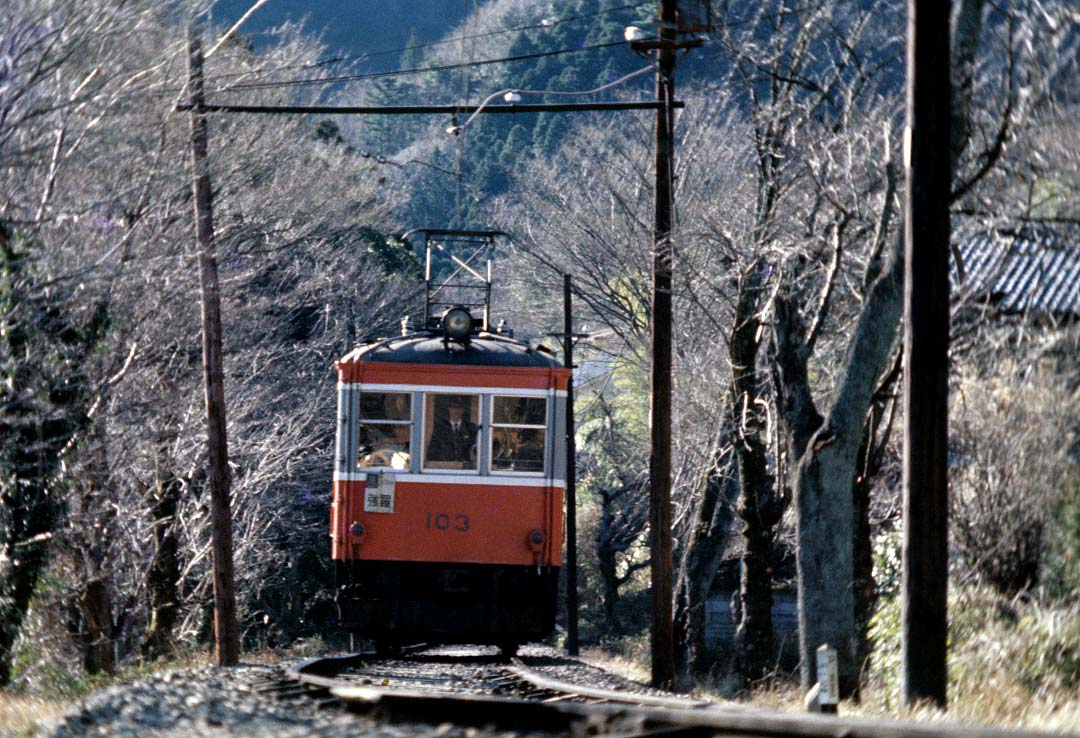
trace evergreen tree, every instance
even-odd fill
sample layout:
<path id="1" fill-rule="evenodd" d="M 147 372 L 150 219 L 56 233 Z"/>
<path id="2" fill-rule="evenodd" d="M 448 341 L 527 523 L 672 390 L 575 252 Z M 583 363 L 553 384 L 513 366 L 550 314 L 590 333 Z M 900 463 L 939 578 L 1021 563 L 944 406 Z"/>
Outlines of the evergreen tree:
<path id="1" fill-rule="evenodd" d="M 408 224 L 485 226 L 484 203 L 513 189 L 515 176 L 533 155 L 552 155 L 562 146 L 583 116 L 570 113 L 523 116 L 479 115 L 464 135 L 461 168 L 463 195 L 459 200 L 454 176 L 424 168 L 413 168 L 398 216 Z M 606 84 L 641 67 L 644 61 L 624 48 L 593 50 L 484 67 L 482 81 L 473 84 L 472 103 L 502 88 L 530 90 L 580 91 Z M 531 55 L 559 49 L 571 49 L 622 39 L 623 28 L 630 23 L 644 24 L 655 14 L 655 8 L 620 9 L 605 13 L 595 11 L 621 7 L 621 2 L 610 0 L 598 4 L 579 0 L 555 1 L 550 15 L 561 18 L 589 16 L 549 27 L 516 32 L 505 53 L 510 57 Z M 390 105 L 416 101 L 448 103 L 460 102 L 461 88 L 444 73 L 385 78 L 369 89 L 366 100 L 369 104 Z M 401 151 L 426 136 L 442 136 L 441 130 L 449 121 L 433 126 L 431 118 L 400 116 L 372 117 L 364 124 L 362 146 L 386 155 Z M 430 56 L 416 46 L 414 34 L 398 62 L 401 69 L 419 68 L 431 63 Z M 542 100 L 534 95 L 522 102 L 566 103 L 569 98 L 550 94 Z M 646 76 L 635 81 L 647 97 L 651 96 L 651 77 Z M 432 162 L 456 171 L 456 157 Z M 598 95 L 595 99 L 612 99 L 630 86 Z M 534 17 L 520 19 L 523 25 Z"/>
<path id="2" fill-rule="evenodd" d="M 63 510 L 59 473 L 63 453 L 85 421 L 85 378 L 79 373 L 83 358 L 105 326 L 105 315 L 95 315 L 90 330 L 84 334 L 74 324 L 61 291 L 35 289 L 33 274 L 35 245 L 0 222 L 0 415 L 0 687 L 9 682 L 14 646 L 41 571 L 47 566 L 50 539 Z"/>
<path id="3" fill-rule="evenodd" d="M 390 155 L 403 149 L 423 133 L 427 126 L 424 116 L 397 116 L 378 115 L 369 117 L 364 126 L 364 144 L 378 154 Z M 367 104 L 385 106 L 416 104 L 422 99 L 415 83 L 409 81 L 409 77 L 397 77 L 391 76 L 377 80 L 366 96 Z M 424 62 L 419 40 L 414 28 L 399 59 L 398 69 L 415 69 L 423 66 Z"/>

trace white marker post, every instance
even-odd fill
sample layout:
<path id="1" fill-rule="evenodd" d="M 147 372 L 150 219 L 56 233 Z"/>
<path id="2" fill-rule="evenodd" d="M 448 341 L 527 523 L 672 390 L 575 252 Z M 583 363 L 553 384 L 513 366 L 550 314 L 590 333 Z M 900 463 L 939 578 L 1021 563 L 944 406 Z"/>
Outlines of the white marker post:
<path id="1" fill-rule="evenodd" d="M 816 650 L 816 660 L 819 691 L 818 696 L 820 712 L 834 714 L 838 713 L 838 697 L 839 693 L 837 655 L 836 650 L 827 644 L 823 644 Z"/>

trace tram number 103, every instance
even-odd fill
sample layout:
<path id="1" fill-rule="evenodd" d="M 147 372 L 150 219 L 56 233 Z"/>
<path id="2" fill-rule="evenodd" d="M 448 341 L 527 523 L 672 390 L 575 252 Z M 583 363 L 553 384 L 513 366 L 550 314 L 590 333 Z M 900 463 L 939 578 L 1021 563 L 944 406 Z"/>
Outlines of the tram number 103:
<path id="1" fill-rule="evenodd" d="M 434 513 L 430 511 L 426 513 L 426 528 L 442 531 L 446 531 L 467 532 L 470 527 L 470 519 L 468 515 L 463 514 Z"/>

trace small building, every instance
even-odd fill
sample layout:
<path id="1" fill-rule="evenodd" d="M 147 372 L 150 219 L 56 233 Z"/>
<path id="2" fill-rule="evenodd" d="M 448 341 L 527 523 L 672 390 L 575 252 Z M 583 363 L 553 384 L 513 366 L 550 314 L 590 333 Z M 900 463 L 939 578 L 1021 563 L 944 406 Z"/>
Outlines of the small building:
<path id="1" fill-rule="evenodd" d="M 1016 231 L 999 231 L 971 235 L 958 239 L 952 262 L 953 315 L 951 333 L 953 355 L 969 357 L 985 371 L 994 372 L 1005 346 L 1011 346 L 1007 353 L 1014 354 L 1017 347 L 1028 346 L 1029 370 L 1073 377 L 1070 388 L 1080 387 L 1080 228 L 1041 228 L 1029 227 Z"/>
<path id="2" fill-rule="evenodd" d="M 736 538 L 728 548 L 726 559 L 722 562 L 709 597 L 705 606 L 705 647 L 710 656 L 722 664 L 732 659 L 738 616 L 739 558 L 734 555 L 738 552 L 740 541 Z M 793 558 L 778 562 L 781 567 L 780 578 L 773 590 L 773 604 L 771 610 L 776 650 L 776 664 L 783 670 L 794 670 L 798 664 L 798 610 Z"/>
<path id="3" fill-rule="evenodd" d="M 970 307 L 988 309 L 997 317 L 1024 317 L 1059 326 L 1074 324 L 1080 319 L 1080 234 L 1079 229 L 1051 230 L 1043 228 L 1026 228 L 1019 231 L 999 231 L 969 236 L 960 240 L 952 264 L 952 287 L 955 298 L 962 300 Z"/>

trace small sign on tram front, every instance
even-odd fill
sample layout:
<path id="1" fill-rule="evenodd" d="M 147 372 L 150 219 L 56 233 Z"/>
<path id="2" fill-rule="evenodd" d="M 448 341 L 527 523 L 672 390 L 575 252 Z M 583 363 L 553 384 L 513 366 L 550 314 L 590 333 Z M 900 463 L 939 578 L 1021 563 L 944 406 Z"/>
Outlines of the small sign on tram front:
<path id="1" fill-rule="evenodd" d="M 394 474 L 368 473 L 366 477 L 364 496 L 364 511 L 372 513 L 394 513 L 395 478 Z"/>

